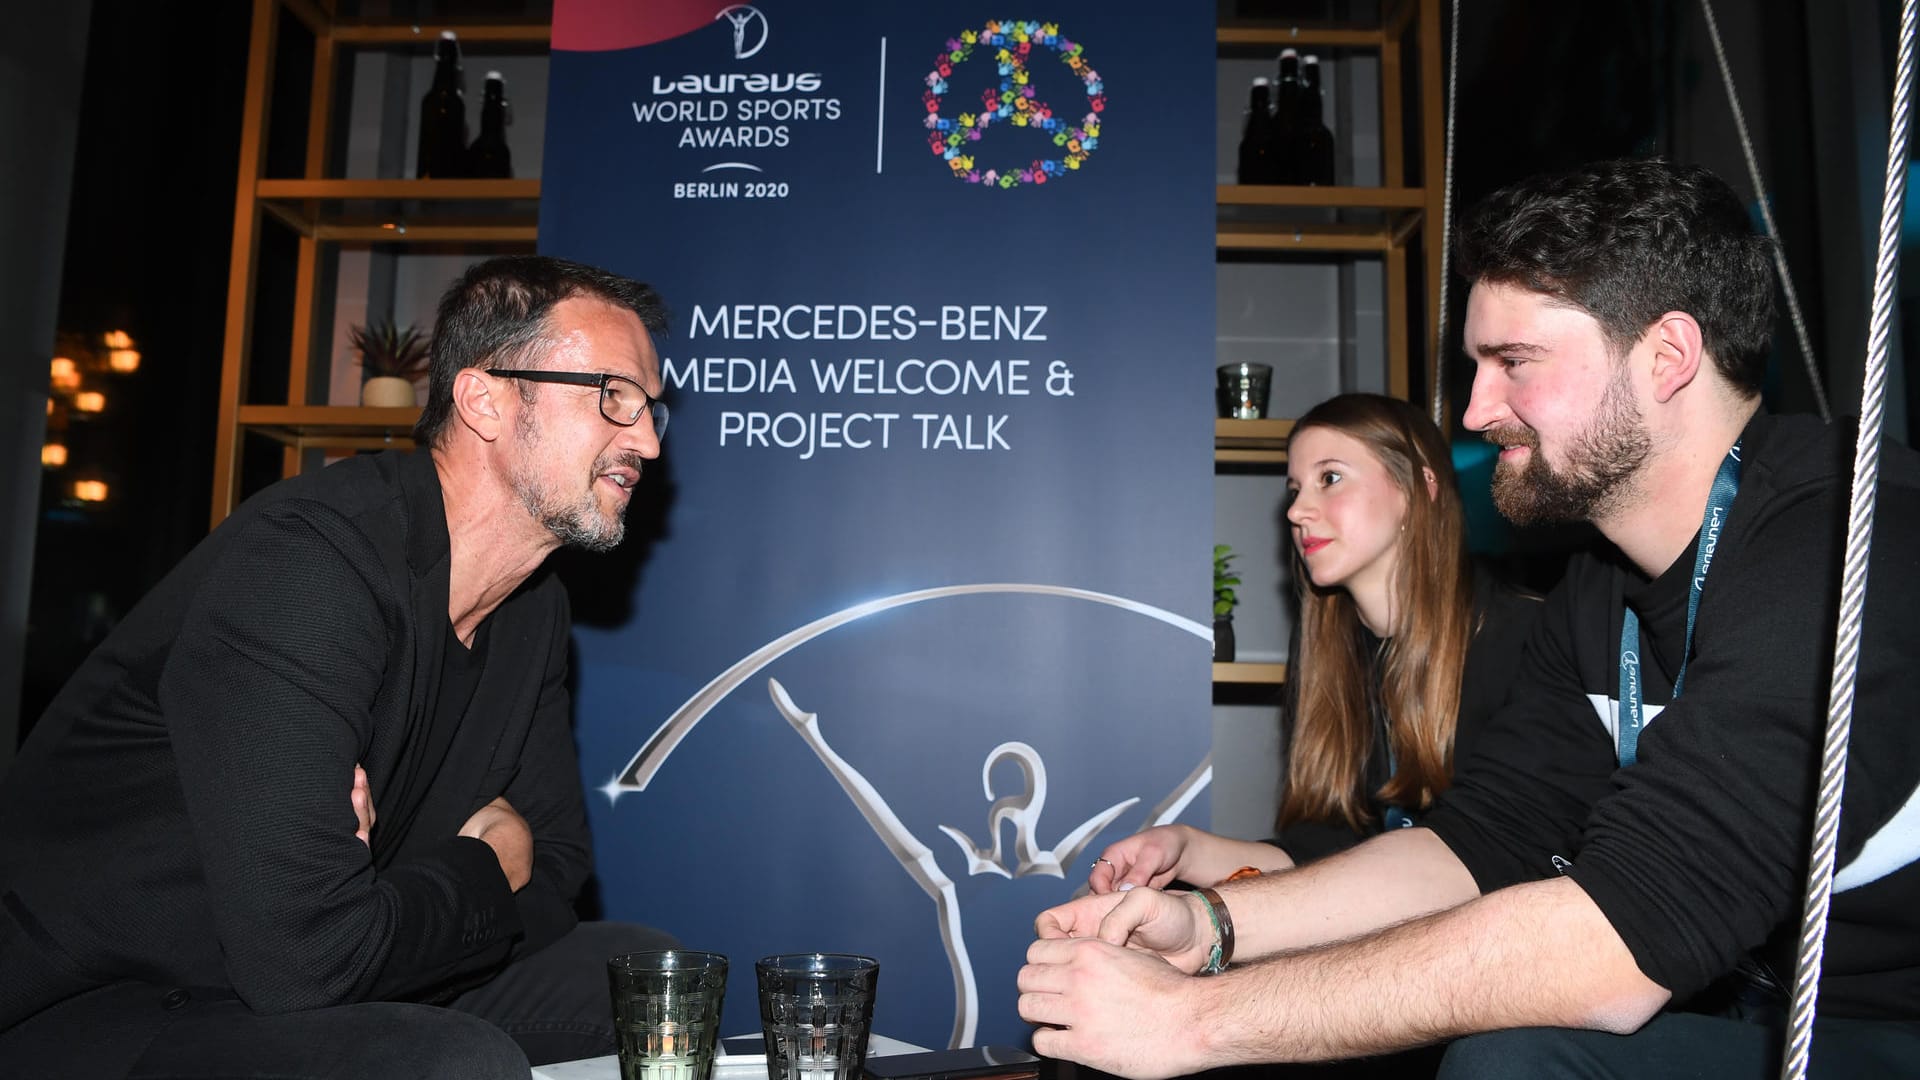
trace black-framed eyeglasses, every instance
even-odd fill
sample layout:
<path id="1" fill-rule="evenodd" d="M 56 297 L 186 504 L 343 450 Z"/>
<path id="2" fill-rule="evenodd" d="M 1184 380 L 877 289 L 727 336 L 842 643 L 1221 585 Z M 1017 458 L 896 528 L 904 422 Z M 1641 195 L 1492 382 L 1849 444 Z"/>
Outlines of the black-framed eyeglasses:
<path id="1" fill-rule="evenodd" d="M 618 374 L 524 369 L 489 369 L 487 374 L 529 381 L 596 387 L 599 391 L 599 405 L 603 418 L 622 427 L 635 425 L 643 413 L 650 413 L 655 438 L 663 437 L 668 421 L 668 408 L 664 402 L 647 394 L 635 380 Z"/>

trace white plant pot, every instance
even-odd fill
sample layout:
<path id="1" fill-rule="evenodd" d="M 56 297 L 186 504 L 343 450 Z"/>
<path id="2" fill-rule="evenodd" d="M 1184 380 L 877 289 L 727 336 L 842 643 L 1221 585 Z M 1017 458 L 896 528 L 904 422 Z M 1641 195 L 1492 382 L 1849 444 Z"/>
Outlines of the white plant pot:
<path id="1" fill-rule="evenodd" d="M 390 376 L 376 376 L 363 383 L 362 404 L 371 407 L 410 407 L 416 405 L 415 384 L 407 379 Z"/>

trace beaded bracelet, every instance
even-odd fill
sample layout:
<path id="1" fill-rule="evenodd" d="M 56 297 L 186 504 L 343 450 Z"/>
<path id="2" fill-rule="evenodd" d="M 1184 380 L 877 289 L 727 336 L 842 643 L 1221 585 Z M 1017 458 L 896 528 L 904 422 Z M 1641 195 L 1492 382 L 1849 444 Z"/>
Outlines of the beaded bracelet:
<path id="1" fill-rule="evenodd" d="M 1203 887 L 1197 890 L 1208 903 L 1210 917 L 1213 921 L 1218 937 L 1216 950 L 1218 958 L 1216 971 L 1225 969 L 1232 959 L 1235 949 L 1235 929 L 1228 907 L 1216 890 L 1210 887 Z"/>
<path id="2" fill-rule="evenodd" d="M 1234 940 L 1231 918 L 1223 901 L 1214 889 L 1202 887 L 1192 891 L 1199 898 L 1214 932 L 1214 942 L 1210 950 L 1207 962 L 1197 973 L 1204 975 L 1215 975 L 1226 969 L 1231 958 Z"/>

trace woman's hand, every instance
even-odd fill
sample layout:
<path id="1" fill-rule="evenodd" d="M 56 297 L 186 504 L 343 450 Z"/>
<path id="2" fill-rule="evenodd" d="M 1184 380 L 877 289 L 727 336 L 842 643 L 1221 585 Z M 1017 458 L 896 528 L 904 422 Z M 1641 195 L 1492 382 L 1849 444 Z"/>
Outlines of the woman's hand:
<path id="1" fill-rule="evenodd" d="M 1192 842 L 1203 834 L 1187 825 L 1169 825 L 1155 827 L 1130 836 L 1107 847 L 1096 861 L 1089 875 L 1088 884 L 1090 891 L 1096 894 L 1123 891 L 1138 886 L 1163 887 L 1180 876 L 1183 857 Z"/>
<path id="2" fill-rule="evenodd" d="M 1162 888 L 1176 879 L 1195 886 L 1215 886 L 1246 866 L 1268 873 L 1292 867 L 1293 861 L 1285 852 L 1270 844 L 1230 839 L 1183 825 L 1154 826 L 1107 847 L 1097 859 L 1088 877 L 1089 890 L 1096 894 L 1126 891 L 1139 886 Z"/>

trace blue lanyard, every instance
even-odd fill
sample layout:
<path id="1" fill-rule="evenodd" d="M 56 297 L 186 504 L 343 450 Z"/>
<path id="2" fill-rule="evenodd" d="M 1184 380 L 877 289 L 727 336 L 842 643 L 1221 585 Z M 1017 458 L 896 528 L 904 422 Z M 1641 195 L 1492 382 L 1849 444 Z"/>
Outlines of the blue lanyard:
<path id="1" fill-rule="evenodd" d="M 1394 757 L 1394 733 L 1390 728 L 1391 721 L 1386 720 L 1386 707 L 1380 705 L 1377 717 L 1380 738 L 1386 742 L 1386 774 L 1390 775 L 1400 773 L 1400 761 Z M 1380 816 L 1380 827 L 1385 828 L 1413 828 L 1413 816 L 1398 807 L 1386 807 L 1386 813 Z"/>
<path id="2" fill-rule="evenodd" d="M 1738 491 L 1741 467 L 1740 442 L 1736 442 L 1720 465 L 1711 488 L 1696 549 L 1696 557 L 1690 585 L 1685 638 L 1679 670 L 1674 680 L 1671 700 L 1677 701 L 1682 689 L 1701 593 L 1728 514 Z M 1619 657 L 1619 721 L 1616 739 L 1617 758 L 1621 767 L 1632 766 L 1637 758 L 1637 742 L 1644 723 L 1640 676 L 1639 619 L 1629 605 L 1624 609 Z"/>

